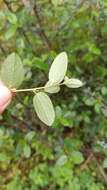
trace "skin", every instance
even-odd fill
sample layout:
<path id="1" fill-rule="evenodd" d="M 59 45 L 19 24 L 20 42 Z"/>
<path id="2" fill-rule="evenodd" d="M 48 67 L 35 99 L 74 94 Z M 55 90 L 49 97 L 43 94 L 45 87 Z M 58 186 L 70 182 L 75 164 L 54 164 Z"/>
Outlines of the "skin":
<path id="1" fill-rule="evenodd" d="M 0 81 L 0 114 L 4 113 L 3 112 L 7 107 L 10 103 L 12 98 L 12 94 L 10 90 L 4 85 L 2 81 Z"/>

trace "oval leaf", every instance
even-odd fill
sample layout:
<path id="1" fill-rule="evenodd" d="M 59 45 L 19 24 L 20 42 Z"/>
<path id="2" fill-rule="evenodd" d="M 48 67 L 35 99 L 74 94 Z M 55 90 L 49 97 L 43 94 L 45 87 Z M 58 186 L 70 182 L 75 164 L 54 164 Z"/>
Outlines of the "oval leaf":
<path id="1" fill-rule="evenodd" d="M 10 88 L 16 88 L 20 86 L 24 78 L 24 70 L 22 62 L 20 58 L 16 53 L 13 53 L 9 55 L 6 59 L 4 63 L 1 68 L 0 76 L 1 80 L 5 83 L 4 84 Z"/>
<path id="2" fill-rule="evenodd" d="M 43 92 L 40 92 L 38 93 L 34 96 L 33 101 L 34 107 L 38 117 L 39 117 L 41 121 L 45 123 L 46 125 L 51 126 L 54 121 L 55 117 L 55 114 L 53 106 L 51 101 L 48 95 Z"/>
<path id="3" fill-rule="evenodd" d="M 66 73 L 67 69 L 68 60 L 66 52 L 63 52 L 61 53 L 57 56 L 53 62 L 49 72 L 49 81 L 51 81 L 53 83 L 59 83 L 63 80 Z"/>
<path id="4" fill-rule="evenodd" d="M 68 159 L 66 155 L 63 155 L 57 160 L 56 165 L 61 166 L 62 166 L 67 163 Z"/>
<path id="5" fill-rule="evenodd" d="M 107 168 L 107 158 L 105 158 L 103 162 L 103 168 Z"/>
<path id="6" fill-rule="evenodd" d="M 6 40 L 8 40 L 14 36 L 16 32 L 17 28 L 17 26 L 16 25 L 12 25 L 12 26 L 8 28 L 4 36 Z"/>
<path id="7" fill-rule="evenodd" d="M 78 88 L 82 86 L 83 86 L 83 84 L 79 79 L 71 78 L 70 79 L 67 77 L 65 77 L 65 79 L 64 83 L 67 87 L 72 88 Z"/>
<path id="8" fill-rule="evenodd" d="M 60 90 L 60 88 L 58 84 L 52 83 L 50 82 L 52 81 L 48 81 L 45 86 L 44 90 L 46 91 L 44 92 L 53 93 L 58 93 Z"/>
<path id="9" fill-rule="evenodd" d="M 9 11 L 9 13 L 7 10 L 6 16 L 7 14 L 7 18 L 10 23 L 15 25 L 17 22 L 17 16 L 13 13 Z"/>

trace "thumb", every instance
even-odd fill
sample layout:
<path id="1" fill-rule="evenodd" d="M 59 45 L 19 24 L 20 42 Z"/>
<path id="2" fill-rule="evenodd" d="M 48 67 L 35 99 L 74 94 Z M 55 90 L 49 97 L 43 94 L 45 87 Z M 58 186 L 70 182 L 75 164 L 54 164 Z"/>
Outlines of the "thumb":
<path id="1" fill-rule="evenodd" d="M 11 91 L 0 81 L 0 114 L 4 111 L 6 107 L 10 104 L 12 97 Z"/>

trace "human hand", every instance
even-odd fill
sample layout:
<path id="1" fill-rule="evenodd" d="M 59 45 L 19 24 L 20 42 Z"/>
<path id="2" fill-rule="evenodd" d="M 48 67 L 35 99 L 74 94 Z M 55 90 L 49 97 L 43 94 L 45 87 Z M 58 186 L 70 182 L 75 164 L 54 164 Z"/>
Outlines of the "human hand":
<path id="1" fill-rule="evenodd" d="M 10 90 L 1 82 L 3 81 L 0 81 L 0 114 L 4 113 L 3 112 L 10 103 L 12 98 L 12 94 Z"/>

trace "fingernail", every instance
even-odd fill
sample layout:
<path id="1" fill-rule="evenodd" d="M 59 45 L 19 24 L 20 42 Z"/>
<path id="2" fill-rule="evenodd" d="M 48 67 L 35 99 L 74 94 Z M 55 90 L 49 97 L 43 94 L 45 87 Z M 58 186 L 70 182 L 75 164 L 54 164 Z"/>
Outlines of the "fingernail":
<path id="1" fill-rule="evenodd" d="M 5 86 L 4 86 L 2 82 L 0 80 L 0 113 L 2 113 L 2 112 L 11 101 L 12 95 L 9 89 Z"/>

